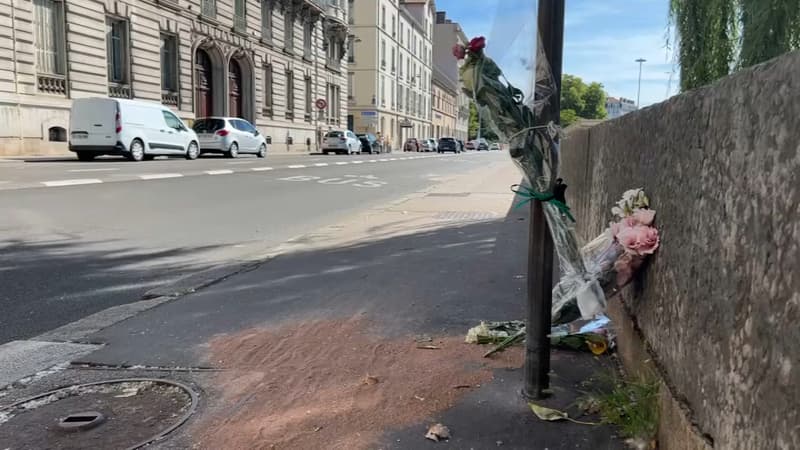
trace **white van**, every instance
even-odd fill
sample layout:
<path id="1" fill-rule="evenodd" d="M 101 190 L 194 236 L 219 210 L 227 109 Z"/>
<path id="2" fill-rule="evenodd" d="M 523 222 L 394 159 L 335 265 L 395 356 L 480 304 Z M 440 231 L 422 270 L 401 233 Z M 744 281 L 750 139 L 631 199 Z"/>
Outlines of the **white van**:
<path id="1" fill-rule="evenodd" d="M 157 155 L 183 156 L 188 159 L 196 159 L 199 154 L 198 138 L 193 130 L 167 108 L 158 103 L 108 98 L 87 98 L 73 100 L 70 118 L 69 149 L 77 154 L 78 158 L 83 161 L 88 161 L 100 155 L 123 155 L 134 162 L 152 158 Z"/>

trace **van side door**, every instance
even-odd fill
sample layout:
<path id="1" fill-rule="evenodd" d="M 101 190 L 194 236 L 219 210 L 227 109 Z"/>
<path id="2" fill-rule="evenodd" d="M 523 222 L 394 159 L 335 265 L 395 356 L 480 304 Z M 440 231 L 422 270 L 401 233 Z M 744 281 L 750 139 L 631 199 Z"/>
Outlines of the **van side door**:
<path id="1" fill-rule="evenodd" d="M 179 118 L 169 111 L 161 110 L 164 122 L 164 127 L 159 131 L 164 137 L 160 139 L 159 145 L 168 153 L 173 153 L 184 154 L 188 145 L 188 133 L 187 129 Z"/>

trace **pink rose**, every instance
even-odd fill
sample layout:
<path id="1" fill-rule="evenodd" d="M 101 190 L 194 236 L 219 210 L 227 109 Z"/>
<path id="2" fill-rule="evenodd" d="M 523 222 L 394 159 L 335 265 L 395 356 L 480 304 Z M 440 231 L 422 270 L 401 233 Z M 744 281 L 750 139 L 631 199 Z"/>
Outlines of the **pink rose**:
<path id="1" fill-rule="evenodd" d="M 617 238 L 620 232 L 624 229 L 628 228 L 632 228 L 640 224 L 632 217 L 626 217 L 618 222 L 611 225 L 611 230 L 613 237 Z"/>
<path id="2" fill-rule="evenodd" d="M 654 210 L 648 209 L 636 209 L 632 216 L 639 224 L 648 226 L 652 224 L 656 213 Z"/>
<path id="3" fill-rule="evenodd" d="M 459 44 L 455 44 L 452 49 L 452 52 L 455 57 L 460 60 L 465 58 L 466 54 L 466 48 Z"/>
<path id="4" fill-rule="evenodd" d="M 647 226 L 641 225 L 637 225 L 633 227 L 622 227 L 617 236 L 617 240 L 627 252 L 638 255 L 644 255 L 653 254 L 658 247 L 660 241 L 657 229 Z"/>
<path id="5" fill-rule="evenodd" d="M 638 254 L 639 242 L 639 232 L 636 226 L 632 227 L 621 225 L 616 236 L 617 241 L 622 245 L 626 252 L 634 253 Z"/>

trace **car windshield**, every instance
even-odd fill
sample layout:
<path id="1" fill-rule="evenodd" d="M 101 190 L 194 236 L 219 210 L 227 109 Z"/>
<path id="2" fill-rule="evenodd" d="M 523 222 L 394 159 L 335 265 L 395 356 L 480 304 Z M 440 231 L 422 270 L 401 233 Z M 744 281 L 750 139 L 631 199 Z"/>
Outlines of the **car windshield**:
<path id="1" fill-rule="evenodd" d="M 344 137 L 344 133 L 340 131 L 331 131 L 326 134 L 326 137 L 331 138 L 339 138 Z"/>
<path id="2" fill-rule="evenodd" d="M 452 138 L 442 138 L 441 137 L 440 142 L 454 142 L 456 141 Z"/>
<path id="3" fill-rule="evenodd" d="M 193 130 L 197 133 L 213 133 L 224 128 L 225 126 L 224 120 L 220 119 L 198 119 L 193 125 Z"/>

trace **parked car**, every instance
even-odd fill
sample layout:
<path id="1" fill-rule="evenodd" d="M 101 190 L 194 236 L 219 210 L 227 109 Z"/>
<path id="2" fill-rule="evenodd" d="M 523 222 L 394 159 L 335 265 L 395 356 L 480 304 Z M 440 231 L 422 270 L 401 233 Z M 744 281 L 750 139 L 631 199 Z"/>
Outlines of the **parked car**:
<path id="1" fill-rule="evenodd" d="M 438 153 L 450 152 L 457 153 L 461 152 L 459 143 L 454 138 L 446 137 L 442 137 L 438 142 Z"/>
<path id="2" fill-rule="evenodd" d="M 360 141 L 362 146 L 362 150 L 371 154 L 378 153 L 382 153 L 383 149 L 379 139 L 375 135 L 368 133 L 364 134 L 358 134 L 356 135 Z"/>
<path id="3" fill-rule="evenodd" d="M 73 100 L 70 116 L 69 150 L 75 153 L 80 161 L 89 161 L 100 155 L 122 155 L 133 161 L 151 159 L 157 155 L 182 156 L 188 159 L 196 159 L 199 154 L 198 136 L 183 121 L 167 108 L 157 103 L 141 101 L 97 97 L 77 99 Z"/>
<path id="4" fill-rule="evenodd" d="M 422 141 L 422 147 L 423 151 L 428 152 L 433 152 L 437 151 L 438 146 L 435 140 L 429 138 Z"/>
<path id="5" fill-rule="evenodd" d="M 267 151 L 266 139 L 254 126 L 244 119 L 229 117 L 204 117 L 196 120 L 193 127 L 199 139 L 201 153 L 221 153 L 230 158 L 236 158 L 241 154 L 254 154 L 261 158 L 266 157 Z"/>
<path id="6" fill-rule="evenodd" d="M 322 146 L 323 153 L 329 153 L 333 152 L 337 154 L 361 154 L 362 148 L 362 144 L 358 137 L 350 130 L 333 130 L 326 133 Z"/>
<path id="7" fill-rule="evenodd" d="M 459 146 L 459 150 L 462 152 L 465 151 L 465 143 L 461 140 L 456 140 Z"/>
<path id="8" fill-rule="evenodd" d="M 416 138 L 410 138 L 406 140 L 406 141 L 403 148 L 405 153 L 406 152 L 417 152 L 421 151 L 421 146 L 419 142 Z"/>
<path id="9" fill-rule="evenodd" d="M 497 151 L 501 150 L 501 148 L 500 144 L 495 142 L 490 145 L 489 148 L 490 151 Z"/>
<path id="10" fill-rule="evenodd" d="M 475 141 L 468 141 L 467 143 L 466 141 L 465 148 L 467 150 L 472 150 L 472 151 L 476 150 L 476 146 L 474 142 Z"/>
<path id="11" fill-rule="evenodd" d="M 489 147 L 488 143 L 485 139 L 481 138 L 482 139 L 477 139 L 475 140 L 475 144 L 476 150 L 481 151 L 488 151 Z"/>

